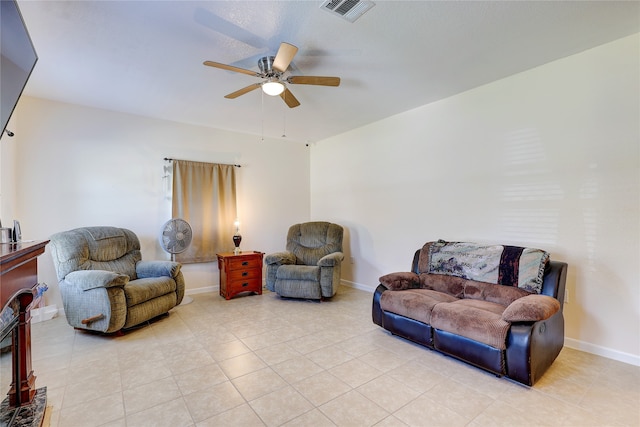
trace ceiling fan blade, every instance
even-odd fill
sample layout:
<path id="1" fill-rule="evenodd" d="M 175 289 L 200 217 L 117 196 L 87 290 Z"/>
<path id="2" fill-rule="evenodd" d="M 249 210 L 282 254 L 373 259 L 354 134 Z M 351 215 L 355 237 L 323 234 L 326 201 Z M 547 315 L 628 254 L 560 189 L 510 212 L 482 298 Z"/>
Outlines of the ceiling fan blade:
<path id="1" fill-rule="evenodd" d="M 255 83 L 253 84 L 236 91 L 229 94 L 225 96 L 225 98 L 232 99 L 236 98 L 247 93 L 260 87 L 262 83 Z"/>
<path id="2" fill-rule="evenodd" d="M 259 77 L 259 73 L 249 70 L 229 65 L 215 62 L 211 61 L 204 61 L 204 65 L 231 71 L 242 73 L 253 76 Z"/>
<path id="3" fill-rule="evenodd" d="M 298 50 L 299 49 L 295 46 L 285 42 L 282 42 L 277 53 L 272 66 L 274 70 L 281 72 L 285 72 Z"/>
<path id="4" fill-rule="evenodd" d="M 340 82 L 340 77 L 331 77 L 309 76 L 290 76 L 287 80 L 287 82 L 294 84 L 322 85 L 325 86 L 339 86 Z"/>
<path id="5" fill-rule="evenodd" d="M 285 90 L 279 95 L 290 108 L 294 108 L 300 105 L 300 103 L 295 97 L 289 90 L 289 89 L 285 88 Z"/>

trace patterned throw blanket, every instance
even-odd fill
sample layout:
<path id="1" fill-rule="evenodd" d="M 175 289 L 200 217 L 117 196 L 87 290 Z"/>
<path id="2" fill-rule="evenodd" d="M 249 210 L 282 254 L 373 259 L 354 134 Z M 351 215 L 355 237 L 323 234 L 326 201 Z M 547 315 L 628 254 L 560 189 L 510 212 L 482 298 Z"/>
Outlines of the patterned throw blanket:
<path id="1" fill-rule="evenodd" d="M 490 246 L 464 242 L 446 242 L 441 240 L 430 245 L 428 273 L 455 276 L 470 280 L 517 287 L 533 293 L 540 293 L 542 286 L 545 265 L 549 258 L 549 254 L 539 249 L 498 245 Z"/>

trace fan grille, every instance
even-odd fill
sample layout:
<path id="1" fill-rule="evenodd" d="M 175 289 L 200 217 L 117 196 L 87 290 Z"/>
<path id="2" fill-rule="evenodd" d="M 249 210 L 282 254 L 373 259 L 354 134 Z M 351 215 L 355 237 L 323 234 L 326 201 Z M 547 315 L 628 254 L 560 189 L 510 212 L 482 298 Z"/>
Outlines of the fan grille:
<path id="1" fill-rule="evenodd" d="M 171 254 L 177 254 L 185 251 L 191 243 L 192 237 L 192 230 L 188 222 L 182 219 L 171 219 L 164 224 L 161 236 L 160 237 L 160 244 L 165 251 Z"/>

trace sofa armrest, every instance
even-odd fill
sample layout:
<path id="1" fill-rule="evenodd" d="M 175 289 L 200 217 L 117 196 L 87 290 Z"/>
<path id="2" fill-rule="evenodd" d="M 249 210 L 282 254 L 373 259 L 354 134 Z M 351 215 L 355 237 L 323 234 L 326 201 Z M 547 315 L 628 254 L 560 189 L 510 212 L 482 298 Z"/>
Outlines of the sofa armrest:
<path id="1" fill-rule="evenodd" d="M 564 320 L 562 311 L 560 310 L 546 320 L 535 322 L 517 322 L 512 324 L 507 338 L 506 361 L 507 377 L 526 385 L 532 386 L 547 370 L 562 350 L 564 343 Z"/>
<path id="2" fill-rule="evenodd" d="M 344 258 L 343 252 L 333 252 L 335 253 L 328 254 L 323 257 L 318 261 L 317 265 L 321 267 L 331 267 L 336 266 L 340 264 Z"/>
<path id="3" fill-rule="evenodd" d="M 420 287 L 420 277 L 416 273 L 410 272 L 395 272 L 383 276 L 379 278 L 380 283 L 388 289 L 391 290 L 400 290 L 411 289 Z"/>
<path id="4" fill-rule="evenodd" d="M 123 286 L 128 283 L 130 277 L 126 275 L 103 270 L 77 270 L 66 275 L 64 279 L 67 283 L 85 291 L 91 289 L 103 287 L 106 288 L 116 286 Z"/>
<path id="5" fill-rule="evenodd" d="M 502 315 L 502 320 L 509 322 L 535 322 L 548 319 L 560 310 L 560 302 L 556 299 L 552 297 L 538 294 L 525 296 L 514 301 L 506 308 Z"/>
<path id="6" fill-rule="evenodd" d="M 136 263 L 136 273 L 139 278 L 149 278 L 166 276 L 175 279 L 181 271 L 181 263 L 170 261 L 154 260 L 156 261 L 140 261 Z"/>
<path id="7" fill-rule="evenodd" d="M 274 265 L 295 264 L 296 262 L 296 258 L 294 254 L 290 252 L 286 251 L 278 252 L 269 254 L 265 256 L 264 261 L 266 265 L 271 265 L 276 264 Z"/>

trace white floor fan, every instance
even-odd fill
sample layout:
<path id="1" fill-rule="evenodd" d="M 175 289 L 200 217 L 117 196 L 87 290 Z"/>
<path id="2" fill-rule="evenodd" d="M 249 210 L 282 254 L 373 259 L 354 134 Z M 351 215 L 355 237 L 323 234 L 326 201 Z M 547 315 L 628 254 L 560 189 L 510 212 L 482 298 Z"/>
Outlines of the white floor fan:
<path id="1" fill-rule="evenodd" d="M 175 262 L 175 255 L 184 252 L 190 246 L 192 239 L 192 230 L 188 222 L 179 218 L 174 218 L 169 220 L 163 225 L 161 233 L 159 237 L 159 241 L 162 248 L 171 255 L 171 260 Z M 185 295 L 180 305 L 185 305 L 190 303 L 194 300 L 190 297 Z"/>

